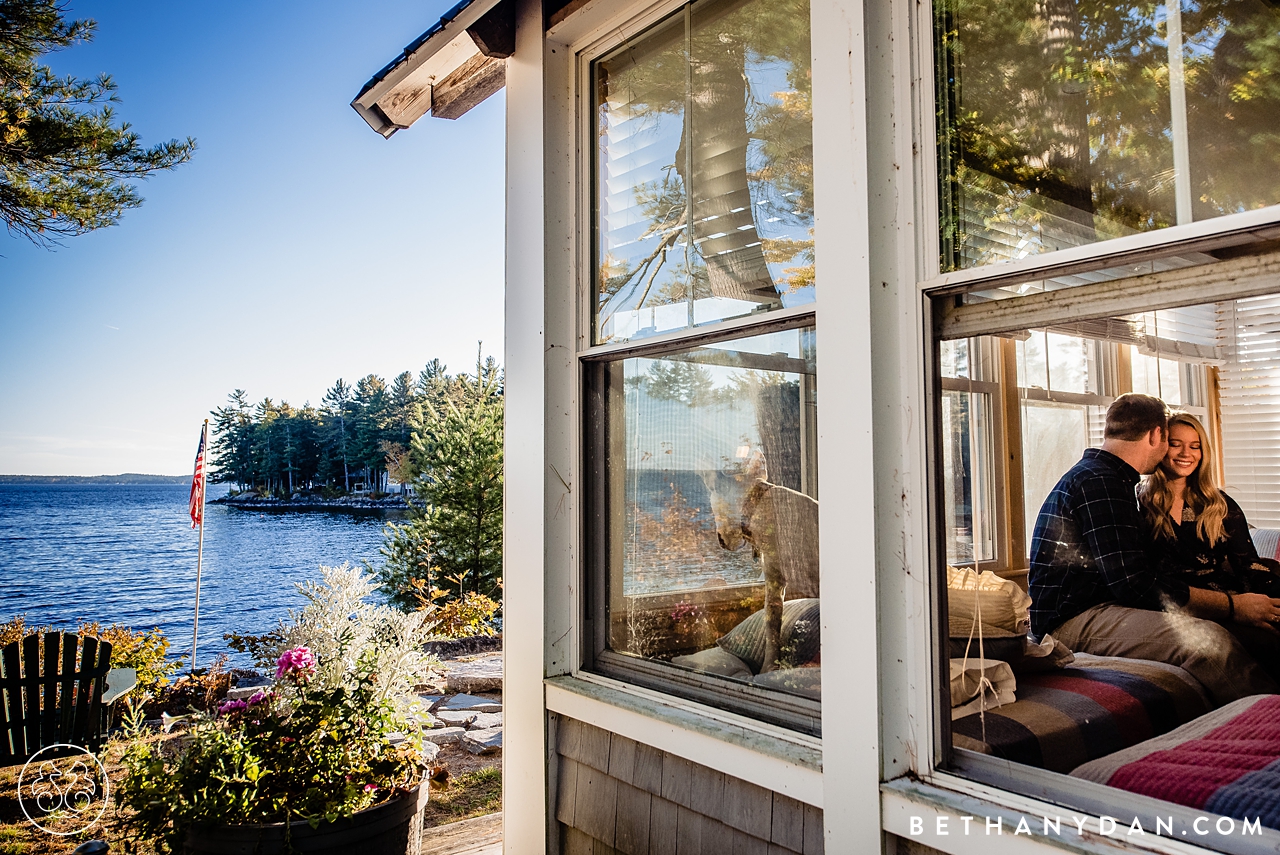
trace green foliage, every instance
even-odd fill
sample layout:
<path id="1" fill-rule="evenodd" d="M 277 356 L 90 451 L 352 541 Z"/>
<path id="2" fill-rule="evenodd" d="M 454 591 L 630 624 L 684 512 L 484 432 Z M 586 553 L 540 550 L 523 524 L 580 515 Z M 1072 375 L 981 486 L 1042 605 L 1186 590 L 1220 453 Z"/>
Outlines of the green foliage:
<path id="1" fill-rule="evenodd" d="M 419 473 L 412 486 L 418 503 L 411 508 L 411 533 L 423 533 L 430 544 L 433 575 L 430 584 L 462 595 L 468 589 L 494 597 L 500 588 L 502 567 L 503 479 L 503 394 L 501 372 L 493 359 L 477 360 L 476 374 L 455 377 L 454 390 L 440 403 L 427 402 L 412 438 L 411 453 L 414 470 Z"/>
<path id="2" fill-rule="evenodd" d="M 445 638 L 465 638 L 477 636 L 493 636 L 498 633 L 494 625 L 495 617 L 502 604 L 480 593 L 468 592 L 457 598 L 450 599 L 433 611 L 431 617 L 433 631 L 435 635 Z M 437 588 L 435 592 L 439 597 L 445 593 Z"/>
<path id="3" fill-rule="evenodd" d="M 275 687 L 244 702 L 224 702 L 217 715 L 193 714 L 184 737 L 167 745 L 135 740 L 124 754 L 125 777 L 117 791 L 120 803 L 133 812 L 126 818 L 134 840 L 154 840 L 162 851 L 181 852 L 187 832 L 194 827 L 308 820 L 313 826 L 345 817 L 417 785 L 427 767 L 414 717 L 390 694 L 374 647 L 357 651 L 344 647 L 338 651 L 339 661 L 354 657 L 355 668 L 334 668 L 334 661 L 317 658 L 317 669 L 336 675 L 336 680 L 320 679 L 315 669 L 301 666 L 285 672 Z M 395 746 L 388 739 L 394 732 L 408 735 Z"/>
<path id="4" fill-rule="evenodd" d="M 136 631 L 118 624 L 103 628 L 98 622 L 81 622 L 76 631 L 80 637 L 90 636 L 112 644 L 111 668 L 134 668 L 137 673 L 137 685 L 135 691 L 141 694 L 155 694 L 170 683 L 170 679 L 181 666 L 181 660 L 168 660 L 169 640 L 159 628 Z M 50 626 L 28 626 L 24 615 L 20 615 L 0 625 L 0 648 L 28 636 L 63 630 Z"/>
<path id="5" fill-rule="evenodd" d="M 407 614 L 398 609 L 370 601 L 377 588 L 374 579 L 362 569 L 345 564 L 334 568 L 320 567 L 320 581 L 308 580 L 295 585 L 308 604 L 300 610 L 294 610 L 271 631 L 261 636 L 227 634 L 225 638 L 233 649 L 250 654 L 260 668 L 274 668 L 279 656 L 287 649 L 306 647 L 327 664 L 319 670 L 317 679 L 338 685 L 343 674 L 356 668 L 356 657 L 368 650 L 375 652 L 375 664 L 388 693 L 409 698 L 414 687 L 424 681 L 436 659 L 422 652 L 422 645 L 431 634 L 430 615 L 422 611 Z"/>
<path id="6" fill-rule="evenodd" d="M 36 60 L 45 54 L 91 40 L 97 24 L 91 20 L 66 21 L 63 4 L 55 0 L 0 0 L 0 215 L 11 234 L 20 235 L 42 245 L 54 244 L 59 237 L 78 235 L 117 223 L 125 210 L 139 206 L 144 201 L 131 181 L 186 163 L 195 151 L 195 140 L 172 140 L 146 149 L 127 123 L 118 123 L 110 103 L 118 101 L 115 84 L 107 74 L 89 82 L 57 75 Z"/>
<path id="7" fill-rule="evenodd" d="M 384 545 L 379 549 L 385 560 L 379 567 L 369 567 L 377 577 L 381 589 L 391 602 L 406 610 L 413 609 L 430 601 L 429 594 L 432 589 L 436 574 L 432 563 L 431 534 L 426 513 L 418 509 L 406 523 L 387 523 L 384 529 Z"/>

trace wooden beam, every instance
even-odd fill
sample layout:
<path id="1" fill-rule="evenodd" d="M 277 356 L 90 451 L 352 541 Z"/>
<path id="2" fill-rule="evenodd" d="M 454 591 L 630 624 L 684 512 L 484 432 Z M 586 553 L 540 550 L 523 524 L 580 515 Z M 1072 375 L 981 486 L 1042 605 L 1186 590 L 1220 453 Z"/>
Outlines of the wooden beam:
<path id="1" fill-rule="evenodd" d="M 505 59 L 487 57 L 481 54 L 476 54 L 455 71 L 439 82 L 432 89 L 431 113 L 435 118 L 457 119 L 486 99 L 503 88 L 505 84 Z"/>
<path id="2" fill-rule="evenodd" d="M 429 83 L 424 85 L 394 90 L 374 105 L 392 126 L 398 129 L 406 129 L 430 110 L 432 103 L 432 87 Z"/>
<path id="3" fill-rule="evenodd" d="M 484 56 L 492 58 L 508 58 L 515 52 L 516 10 L 514 0 L 502 0 L 467 30 L 477 47 Z"/>
<path id="4" fill-rule="evenodd" d="M 948 305 L 939 313 L 936 329 L 938 337 L 945 340 L 1041 328 L 1066 320 L 1075 322 L 1136 314 L 1142 312 L 1265 295 L 1280 292 L 1280 253 L 1268 253 L 1206 264 L 998 300 L 961 305 Z"/>

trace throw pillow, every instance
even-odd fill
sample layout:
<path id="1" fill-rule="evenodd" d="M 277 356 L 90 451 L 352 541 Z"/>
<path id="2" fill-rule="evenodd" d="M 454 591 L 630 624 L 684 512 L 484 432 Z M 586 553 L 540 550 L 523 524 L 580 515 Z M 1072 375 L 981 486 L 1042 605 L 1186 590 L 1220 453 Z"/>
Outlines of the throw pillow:
<path id="1" fill-rule="evenodd" d="M 818 598 L 803 598 L 786 602 L 783 607 L 781 633 L 781 660 L 787 667 L 797 667 L 814 661 L 820 655 L 820 602 Z M 744 620 L 717 642 L 718 646 L 747 664 L 754 673 L 759 673 L 764 664 L 765 630 L 764 610 L 761 609 Z"/>

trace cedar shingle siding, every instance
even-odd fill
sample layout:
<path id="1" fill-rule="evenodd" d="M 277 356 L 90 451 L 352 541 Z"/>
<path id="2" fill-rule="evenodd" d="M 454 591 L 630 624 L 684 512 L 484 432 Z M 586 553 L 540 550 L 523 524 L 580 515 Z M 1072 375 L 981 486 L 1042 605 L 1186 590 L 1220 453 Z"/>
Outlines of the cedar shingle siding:
<path id="1" fill-rule="evenodd" d="M 562 854 L 567 855 L 788 855 L 820 855 L 823 851 L 822 810 L 574 719 L 552 715 L 556 754 L 554 805 Z"/>

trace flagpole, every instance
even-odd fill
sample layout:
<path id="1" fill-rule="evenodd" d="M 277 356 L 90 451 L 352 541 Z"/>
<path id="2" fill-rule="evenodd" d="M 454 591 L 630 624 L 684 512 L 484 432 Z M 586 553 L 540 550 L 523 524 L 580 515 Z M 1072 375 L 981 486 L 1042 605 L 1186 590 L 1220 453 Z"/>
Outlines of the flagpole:
<path id="1" fill-rule="evenodd" d="M 202 473 L 201 498 L 196 584 L 195 593 L 195 613 L 194 620 L 191 665 L 191 674 L 195 675 L 197 649 L 202 563 L 205 514 L 205 504 L 207 489 L 207 476 Z M 208 447 L 207 443 L 209 420 L 205 418 L 202 433 L 201 446 L 205 459 L 208 455 Z M 207 459 L 202 461 L 202 468 L 207 468 Z"/>

